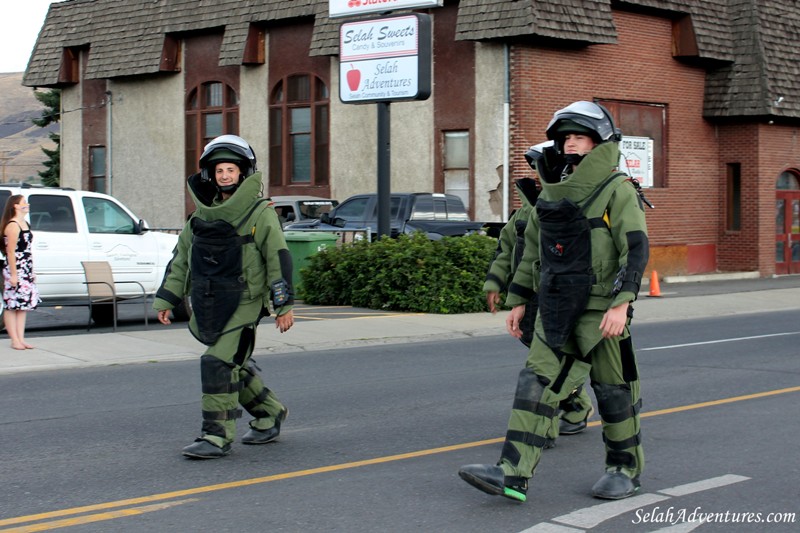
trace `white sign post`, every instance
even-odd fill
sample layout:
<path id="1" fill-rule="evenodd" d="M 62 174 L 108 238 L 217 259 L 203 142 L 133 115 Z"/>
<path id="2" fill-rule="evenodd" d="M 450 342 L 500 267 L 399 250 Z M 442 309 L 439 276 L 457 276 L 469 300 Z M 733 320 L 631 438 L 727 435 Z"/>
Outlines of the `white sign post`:
<path id="1" fill-rule="evenodd" d="M 343 103 L 358 103 L 403 100 L 424 100 L 430 95 L 431 79 L 431 52 L 430 19 L 427 15 L 412 14 L 403 16 L 385 17 L 341 24 L 340 33 L 340 98 Z"/>
<path id="2" fill-rule="evenodd" d="M 407 9 L 437 7 L 443 6 L 443 0 L 329 0 L 329 18 L 345 17 L 371 13 L 383 13 L 400 9 Z"/>
<path id="3" fill-rule="evenodd" d="M 620 156 L 619 169 L 637 180 L 642 187 L 653 187 L 653 163 L 654 143 L 653 139 L 642 137 L 623 136 L 620 142 Z"/>

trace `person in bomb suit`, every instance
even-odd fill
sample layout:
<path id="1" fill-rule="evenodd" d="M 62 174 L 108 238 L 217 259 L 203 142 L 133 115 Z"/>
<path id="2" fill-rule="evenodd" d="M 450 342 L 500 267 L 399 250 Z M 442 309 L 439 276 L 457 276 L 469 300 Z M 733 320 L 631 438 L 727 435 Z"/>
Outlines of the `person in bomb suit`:
<path id="1" fill-rule="evenodd" d="M 489 310 L 494 314 L 500 301 L 500 293 L 506 291 L 522 258 L 525 246 L 524 233 L 531 212 L 539 195 L 540 186 L 536 179 L 527 177 L 515 180 L 515 186 L 522 205 L 515 211 L 501 230 L 494 258 L 488 270 L 483 288 Z M 548 435 L 548 441 L 544 447 L 549 448 L 554 447 L 556 439 L 559 435 L 570 435 L 577 434 L 585 430 L 594 411 L 590 398 L 584 387 L 580 386 L 559 404 L 559 417 L 553 419 L 554 424 Z M 521 335 L 520 341 L 529 349 L 533 336 L 533 328 L 538 308 L 538 299 L 534 293 L 526 304 L 524 316 L 520 324 Z M 535 173 L 536 162 L 542 155 L 542 151 L 545 147 L 552 146 L 552 140 L 531 147 L 525 155 L 526 160 Z"/>
<path id="2" fill-rule="evenodd" d="M 525 252 L 508 291 L 507 304 L 513 306 L 506 323 L 511 336 L 519 338 L 527 300 L 535 293 L 540 300 L 534 335 L 525 368 L 520 373 L 504 445 L 498 463 L 465 465 L 459 471 L 460 478 L 486 493 L 525 502 L 528 483 L 536 468 L 559 402 L 590 376 L 602 424 L 605 447 L 605 472 L 592 488 L 592 496 L 605 499 L 623 499 L 638 492 L 644 463 L 639 414 L 641 404 L 638 368 L 629 329 L 632 309 L 649 256 L 649 244 L 642 200 L 629 177 L 617 171 L 621 135 L 607 110 L 594 102 L 579 101 L 557 111 L 547 127 L 547 137 L 555 142 L 553 148 L 545 148 L 537 166 L 543 188 L 525 231 Z"/>
<path id="3" fill-rule="evenodd" d="M 193 336 L 208 347 L 200 358 L 203 420 L 201 436 L 182 450 L 183 455 L 192 459 L 212 459 L 229 455 L 236 431 L 236 419 L 242 415 L 239 404 L 254 418 L 242 440 L 242 444 L 265 444 L 277 438 L 288 411 L 272 391 L 265 386 L 251 357 L 255 342 L 256 328 L 261 318 L 269 315 L 270 303 L 276 315 L 276 326 L 282 334 L 293 326 L 292 262 L 277 215 L 270 202 L 262 198 L 262 174 L 256 170 L 256 158 L 252 149 L 244 139 L 234 135 L 223 135 L 209 142 L 199 160 L 200 172 L 188 178 L 188 189 L 197 208 L 185 225 L 154 302 L 160 323 L 170 324 L 169 311 L 181 303 L 186 295 L 191 295 L 192 311 L 189 328 Z"/>

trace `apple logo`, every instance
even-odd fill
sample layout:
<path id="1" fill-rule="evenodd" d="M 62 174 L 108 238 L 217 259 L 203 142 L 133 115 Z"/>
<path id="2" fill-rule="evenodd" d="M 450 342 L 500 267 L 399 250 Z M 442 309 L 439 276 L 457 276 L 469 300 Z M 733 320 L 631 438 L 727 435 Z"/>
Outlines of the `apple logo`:
<path id="1" fill-rule="evenodd" d="M 359 86 L 361 77 L 361 72 L 357 69 L 351 64 L 351 70 L 347 71 L 346 77 L 348 86 L 351 92 L 356 92 Z"/>

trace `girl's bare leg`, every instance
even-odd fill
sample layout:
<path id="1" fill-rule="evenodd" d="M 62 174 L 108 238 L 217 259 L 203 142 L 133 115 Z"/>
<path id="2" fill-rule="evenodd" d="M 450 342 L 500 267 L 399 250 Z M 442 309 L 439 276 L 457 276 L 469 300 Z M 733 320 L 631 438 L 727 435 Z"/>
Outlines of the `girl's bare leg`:
<path id="1" fill-rule="evenodd" d="M 26 325 L 27 311 L 18 311 L 17 318 L 17 336 L 21 344 L 27 349 L 31 349 L 34 347 L 25 341 L 25 331 Z"/>
<path id="2" fill-rule="evenodd" d="M 11 340 L 11 345 L 13 349 L 22 350 L 26 349 L 24 343 L 19 337 L 17 324 L 20 312 L 19 311 L 6 309 L 3 313 L 4 323 L 9 336 Z"/>

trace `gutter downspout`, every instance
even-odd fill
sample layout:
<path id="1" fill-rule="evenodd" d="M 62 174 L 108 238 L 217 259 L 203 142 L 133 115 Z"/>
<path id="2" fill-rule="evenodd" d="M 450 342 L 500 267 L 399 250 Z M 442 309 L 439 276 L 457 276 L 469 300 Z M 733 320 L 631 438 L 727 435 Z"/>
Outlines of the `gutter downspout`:
<path id="1" fill-rule="evenodd" d="M 507 43 L 504 43 L 504 92 L 503 115 L 503 147 L 502 162 L 503 166 L 502 189 L 502 221 L 507 222 L 509 218 L 509 194 L 510 190 L 509 183 L 509 161 L 510 139 L 510 83 L 509 60 L 509 47 Z"/>
<path id="2" fill-rule="evenodd" d="M 106 174 L 107 178 L 106 189 L 106 194 L 112 196 L 112 109 L 113 105 L 112 98 L 113 96 L 111 90 L 106 90 L 107 102 L 107 136 L 106 159 Z"/>

